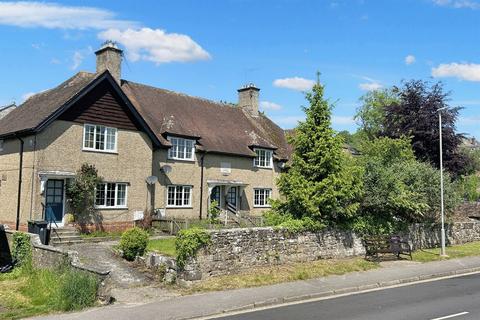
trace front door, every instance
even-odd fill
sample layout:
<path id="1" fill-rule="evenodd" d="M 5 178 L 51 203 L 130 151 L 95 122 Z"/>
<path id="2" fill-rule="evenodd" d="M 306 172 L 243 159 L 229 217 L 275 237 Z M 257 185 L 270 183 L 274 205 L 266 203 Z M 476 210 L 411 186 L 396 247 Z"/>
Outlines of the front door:
<path id="1" fill-rule="evenodd" d="M 229 208 L 229 209 L 233 209 L 236 210 L 237 206 L 237 187 L 231 187 L 228 189 L 227 198 L 227 204 Z"/>
<path id="2" fill-rule="evenodd" d="M 46 210 L 46 216 L 47 220 L 54 219 L 56 223 L 62 222 L 63 218 L 64 202 L 64 180 L 59 180 L 53 179 L 47 181 L 46 192 L 46 200 L 45 204 Z"/>

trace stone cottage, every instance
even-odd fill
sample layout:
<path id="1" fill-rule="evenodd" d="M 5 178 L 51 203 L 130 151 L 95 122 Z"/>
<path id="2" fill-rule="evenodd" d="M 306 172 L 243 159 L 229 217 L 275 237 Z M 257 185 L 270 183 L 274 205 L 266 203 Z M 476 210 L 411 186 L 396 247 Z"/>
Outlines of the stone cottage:
<path id="1" fill-rule="evenodd" d="M 269 207 L 268 199 L 279 197 L 275 181 L 288 159 L 288 148 L 283 130 L 258 110 L 260 89 L 251 84 L 238 89 L 238 105 L 228 105 L 121 79 L 122 52 L 114 43 L 107 43 L 96 52 L 97 62 L 96 73 L 80 72 L 56 87 L 31 97 L 0 120 L 0 223 L 24 227 L 28 220 L 52 219 L 62 227 L 65 214 L 70 212 L 65 192 L 66 187 L 83 163 L 94 164 L 104 182 L 96 187 L 95 209 L 101 226 L 105 229 L 130 227 L 135 219 L 153 210 L 161 216 L 183 218 L 206 218 L 210 202 L 217 201 L 222 209 L 233 214 L 246 213 L 257 215 Z"/>

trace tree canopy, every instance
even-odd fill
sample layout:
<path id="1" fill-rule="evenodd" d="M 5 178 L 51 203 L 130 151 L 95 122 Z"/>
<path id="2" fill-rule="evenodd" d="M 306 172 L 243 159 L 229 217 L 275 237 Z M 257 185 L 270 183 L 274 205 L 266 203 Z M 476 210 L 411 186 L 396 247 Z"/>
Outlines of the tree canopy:
<path id="1" fill-rule="evenodd" d="M 332 106 L 324 97 L 324 88 L 318 81 L 306 96 L 309 106 L 303 108 L 306 115 L 306 120 L 300 123 L 289 139 L 294 148 L 290 169 L 281 175 L 278 181 L 279 190 L 285 196 L 285 200 L 275 201 L 273 204 L 274 210 L 291 215 L 296 218 L 308 217 L 327 225 L 348 220 L 356 213 L 359 205 L 359 196 L 361 192 L 361 181 L 359 168 L 352 165 L 352 161 L 348 161 L 347 155 L 343 150 L 343 139 L 331 128 L 331 114 Z"/>
<path id="2" fill-rule="evenodd" d="M 444 91 L 442 83 L 436 83 L 432 85 L 424 81 L 418 80 L 412 80 L 404 83 L 403 87 L 398 90 L 399 101 L 386 106 L 385 123 L 385 135 L 394 138 L 399 138 L 403 136 L 411 137 L 412 147 L 417 159 L 428 162 L 439 168 L 439 138 L 438 109 L 447 108 L 442 111 L 443 161 L 446 169 L 456 175 L 464 174 L 469 158 L 464 154 L 459 152 L 459 147 L 464 136 L 456 132 L 456 122 L 461 108 L 457 107 L 450 108 L 448 104 L 449 93 Z"/>

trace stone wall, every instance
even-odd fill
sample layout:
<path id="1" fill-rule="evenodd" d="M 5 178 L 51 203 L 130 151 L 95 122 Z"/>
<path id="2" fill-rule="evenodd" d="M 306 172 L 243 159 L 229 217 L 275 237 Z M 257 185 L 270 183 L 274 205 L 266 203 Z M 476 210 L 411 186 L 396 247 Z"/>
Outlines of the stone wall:
<path id="1" fill-rule="evenodd" d="M 196 258 L 191 260 L 179 276 L 186 280 L 197 280 L 208 277 L 235 273 L 255 267 L 332 258 L 345 258 L 364 255 L 365 251 L 361 238 L 352 232 L 329 230 L 316 233 L 306 232 L 298 234 L 292 234 L 284 230 L 278 230 L 268 228 L 253 228 L 218 230 L 210 232 L 212 241 L 209 246 L 200 250 Z M 440 225 L 432 225 L 416 224 L 409 227 L 408 231 L 401 233 L 401 237 L 409 242 L 414 250 L 424 248 L 432 248 L 440 245 Z M 453 245 L 476 241 L 480 241 L 480 222 L 462 222 L 446 225 L 446 245 Z"/>
<path id="2" fill-rule="evenodd" d="M 212 244 L 205 248 L 200 250 L 196 259 L 192 260 L 186 267 L 182 277 L 188 280 L 195 280 L 210 276 L 215 276 L 233 273 L 254 267 L 297 262 L 312 261 L 321 259 L 350 257 L 365 254 L 361 239 L 352 233 L 341 231 L 326 231 L 315 233 L 308 232 L 296 234 L 292 234 L 284 230 L 276 230 L 268 227 L 263 228 L 228 229 L 215 231 L 211 231 Z"/>

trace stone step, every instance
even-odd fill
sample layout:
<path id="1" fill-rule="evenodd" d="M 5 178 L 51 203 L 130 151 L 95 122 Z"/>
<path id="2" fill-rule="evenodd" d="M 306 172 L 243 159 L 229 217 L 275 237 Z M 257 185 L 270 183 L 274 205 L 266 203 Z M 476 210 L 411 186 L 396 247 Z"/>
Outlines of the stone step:
<path id="1" fill-rule="evenodd" d="M 76 244 L 83 243 L 83 239 L 79 239 L 81 240 L 70 240 L 66 241 L 56 240 L 52 240 L 50 243 L 50 245 L 54 246 L 63 245 L 71 245 Z"/>
<path id="2" fill-rule="evenodd" d="M 54 235 L 55 236 L 51 236 L 51 241 L 56 240 L 65 240 L 63 241 L 72 240 L 82 240 L 82 237 L 79 235 L 63 235 L 58 237 Z"/>

